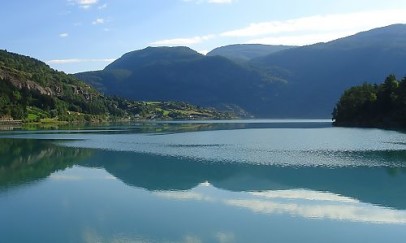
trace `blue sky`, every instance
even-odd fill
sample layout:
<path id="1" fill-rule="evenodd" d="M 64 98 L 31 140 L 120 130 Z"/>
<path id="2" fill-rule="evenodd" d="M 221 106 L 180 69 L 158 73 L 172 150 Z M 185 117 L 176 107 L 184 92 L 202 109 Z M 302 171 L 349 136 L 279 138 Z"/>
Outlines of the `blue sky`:
<path id="1" fill-rule="evenodd" d="M 356 0 L 286 0 L 282 1 L 266 0 L 36 0 L 3 1 L 0 11 L 0 27 L 1 33 L 0 48 L 37 58 L 47 63 L 53 68 L 70 73 L 102 69 L 113 60 L 127 52 L 144 48 L 148 46 L 188 46 L 195 50 L 204 53 L 216 47 L 231 44 L 255 43 L 268 44 L 303 45 L 331 40 L 374 28 L 397 23 L 406 23 L 406 1 L 402 0 Z"/>

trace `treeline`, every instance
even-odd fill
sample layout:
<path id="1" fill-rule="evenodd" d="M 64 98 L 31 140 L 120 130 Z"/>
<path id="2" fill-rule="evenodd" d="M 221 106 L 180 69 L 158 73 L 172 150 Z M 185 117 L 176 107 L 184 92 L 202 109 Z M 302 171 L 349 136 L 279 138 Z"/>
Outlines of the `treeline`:
<path id="1" fill-rule="evenodd" d="M 91 101 L 79 95 L 75 95 L 68 92 L 63 96 L 58 97 L 50 95 L 42 94 L 35 90 L 29 89 L 25 87 L 18 89 L 9 82 L 8 80 L 0 79 L 0 117 L 31 122 L 39 121 L 45 118 L 56 118 L 62 121 L 71 121 L 79 119 L 89 120 L 92 115 L 96 118 L 98 116 L 102 117 L 107 115 L 114 117 L 122 117 L 127 113 L 122 109 L 118 108 L 118 101 L 100 96 L 100 97 L 93 97 Z"/>
<path id="2" fill-rule="evenodd" d="M 102 94 L 72 75 L 54 70 L 44 63 L 35 59 L 25 56 L 0 50 L 0 122 L 3 121 L 42 122 L 64 121 L 71 122 L 86 122 L 137 119 L 218 119 L 231 118 L 230 114 L 224 114 L 213 110 L 190 105 L 180 102 L 142 102 L 126 100 L 119 97 L 109 97 Z"/>
<path id="3" fill-rule="evenodd" d="M 373 127 L 398 128 L 406 128 L 406 77 L 399 81 L 394 75 L 389 75 L 382 84 L 371 84 L 365 83 L 360 86 L 356 86 L 346 90 L 333 110 L 333 124 L 337 126 L 350 126 Z"/>
<path id="4" fill-rule="evenodd" d="M 0 50 L 0 118 L 4 119 L 21 120 L 29 122 L 36 122 L 42 119 L 51 118 L 62 121 L 88 120 L 95 119 L 105 119 L 106 116 L 113 117 L 121 117 L 125 115 L 125 111 L 117 107 L 117 101 L 105 97 L 83 82 L 73 76 L 52 69 L 44 63 L 35 59 L 29 57 Z"/>

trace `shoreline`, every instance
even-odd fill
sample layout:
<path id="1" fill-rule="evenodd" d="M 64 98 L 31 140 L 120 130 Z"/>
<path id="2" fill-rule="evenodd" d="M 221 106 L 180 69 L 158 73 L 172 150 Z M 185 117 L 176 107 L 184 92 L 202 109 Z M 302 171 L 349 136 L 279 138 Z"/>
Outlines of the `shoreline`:
<path id="1" fill-rule="evenodd" d="M 0 120 L 0 126 L 3 125 L 14 125 L 23 124 L 23 121 L 21 120 Z"/>

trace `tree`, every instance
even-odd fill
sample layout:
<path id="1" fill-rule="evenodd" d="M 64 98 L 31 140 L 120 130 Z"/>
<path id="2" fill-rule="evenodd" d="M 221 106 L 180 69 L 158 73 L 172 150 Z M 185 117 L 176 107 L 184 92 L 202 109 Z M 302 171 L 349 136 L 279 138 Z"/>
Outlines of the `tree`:
<path id="1" fill-rule="evenodd" d="M 335 125 L 362 126 L 387 127 L 406 127 L 406 77 L 399 82 L 394 75 L 389 75 L 382 84 L 378 85 L 364 84 L 361 86 L 356 86 L 346 90 L 333 110 L 333 119 Z"/>
<path id="2" fill-rule="evenodd" d="M 396 93 L 399 86 L 399 82 L 396 79 L 395 75 L 390 75 L 385 79 L 384 83 L 379 86 L 378 94 L 377 94 L 379 99 L 378 106 L 378 107 L 382 113 L 389 113 L 394 109 L 394 105 L 397 101 L 398 98 Z"/>
<path id="3" fill-rule="evenodd" d="M 338 103 L 334 109 L 333 114 L 333 118 L 336 122 L 345 121 L 350 121 L 354 123 L 363 123 L 366 118 L 370 118 L 370 114 L 376 107 L 377 96 L 376 91 L 376 87 L 370 84 L 365 83 L 361 86 L 353 87 L 345 91 Z"/>

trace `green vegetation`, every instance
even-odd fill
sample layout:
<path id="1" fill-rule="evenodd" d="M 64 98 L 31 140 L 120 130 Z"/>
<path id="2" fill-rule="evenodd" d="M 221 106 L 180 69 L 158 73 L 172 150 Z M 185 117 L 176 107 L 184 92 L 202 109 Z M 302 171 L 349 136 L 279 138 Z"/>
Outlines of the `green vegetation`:
<path id="1" fill-rule="evenodd" d="M 356 86 L 346 90 L 335 107 L 333 113 L 334 126 L 360 126 L 367 127 L 406 128 L 406 77 L 399 81 L 396 79 L 395 75 L 389 75 L 381 85 L 374 85 L 366 83 L 360 86 Z"/>
<path id="2" fill-rule="evenodd" d="M 117 102 L 118 108 L 125 110 L 131 114 L 133 114 L 133 117 L 137 119 L 146 119 L 169 120 L 179 120 L 202 119 L 229 119 L 236 118 L 234 114 L 230 113 L 223 113 L 219 112 L 212 108 L 205 108 L 193 105 L 183 102 L 178 102 L 172 101 L 168 102 L 160 101 L 151 102 L 135 101 L 131 101 L 124 99 L 118 98 L 114 98 Z"/>
<path id="3" fill-rule="evenodd" d="M 229 114 L 223 114 L 211 109 L 205 109 L 180 102 L 162 102 L 150 103 L 129 101 L 116 97 L 107 97 L 72 75 L 68 75 L 54 70 L 44 63 L 32 58 L 0 50 L 0 122 L 11 122 L 20 121 L 24 123 L 48 123 L 71 122 L 95 122 L 140 119 L 216 119 L 232 118 Z"/>
<path id="4" fill-rule="evenodd" d="M 105 119 L 106 117 L 123 117 L 125 111 L 118 109 L 115 105 L 115 100 L 105 97 L 85 83 L 70 75 L 52 69 L 44 63 L 29 57 L 11 53 L 4 51 L 0 51 L 0 117 L 4 120 L 21 120 L 24 122 L 32 122 L 51 121 L 50 118 L 54 121 L 82 121 L 87 119 L 86 115 L 91 115 L 91 118 Z M 73 117 L 72 113 L 77 114 Z"/>

